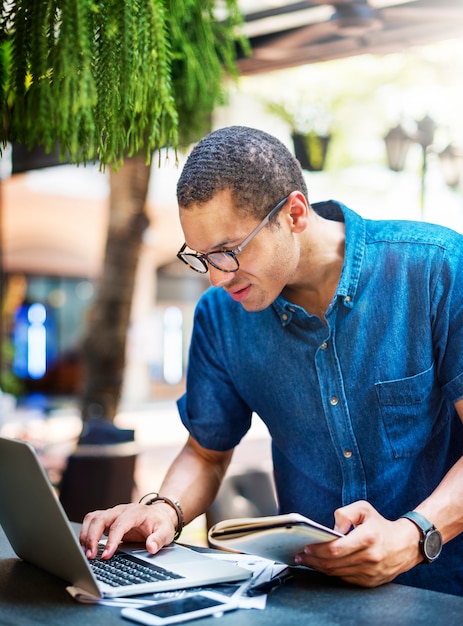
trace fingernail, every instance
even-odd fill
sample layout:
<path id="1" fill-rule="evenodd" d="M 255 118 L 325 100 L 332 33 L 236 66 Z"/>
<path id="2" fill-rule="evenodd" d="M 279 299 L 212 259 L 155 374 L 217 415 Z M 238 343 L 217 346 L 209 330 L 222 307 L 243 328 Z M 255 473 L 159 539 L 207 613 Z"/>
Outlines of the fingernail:
<path id="1" fill-rule="evenodd" d="M 311 547 L 306 546 L 304 549 L 304 553 L 308 555 L 311 555 L 312 553 L 311 549 L 309 548 Z"/>
<path id="2" fill-rule="evenodd" d="M 158 543 L 154 540 L 150 540 L 148 543 L 147 548 L 150 552 L 155 553 L 159 550 L 159 548 Z"/>
<path id="3" fill-rule="evenodd" d="M 296 564 L 301 564 L 302 562 L 302 557 L 299 555 L 297 555 L 294 560 Z"/>

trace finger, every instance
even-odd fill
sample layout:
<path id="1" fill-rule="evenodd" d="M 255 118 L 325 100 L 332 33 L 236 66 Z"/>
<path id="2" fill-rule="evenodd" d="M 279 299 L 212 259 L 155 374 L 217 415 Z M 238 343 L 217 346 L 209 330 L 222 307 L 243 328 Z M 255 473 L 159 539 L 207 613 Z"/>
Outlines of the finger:
<path id="1" fill-rule="evenodd" d="M 124 538 L 138 540 L 145 538 L 138 533 L 134 534 L 132 530 L 139 526 L 140 522 L 134 516 L 132 511 L 127 511 L 126 509 L 125 513 L 121 514 L 113 520 L 107 529 L 107 540 L 101 556 L 102 559 L 108 559 L 113 556 Z M 130 530 L 135 536 L 130 537 Z"/>
<path id="2" fill-rule="evenodd" d="M 160 541 L 157 535 L 157 533 L 153 533 L 147 537 L 145 544 L 147 551 L 151 553 L 151 554 L 155 554 L 162 548 L 164 544 Z"/>
<path id="3" fill-rule="evenodd" d="M 89 513 L 85 516 L 82 525 L 79 538 L 81 544 L 88 558 L 95 558 L 98 548 L 98 544 L 105 530 L 105 523 L 100 518 L 102 512 L 97 511 Z"/>
<path id="4" fill-rule="evenodd" d="M 335 530 L 344 534 L 347 534 L 352 528 L 362 524 L 370 518 L 380 517 L 378 513 L 368 502 L 360 500 L 344 506 L 337 509 L 334 514 L 335 520 Z"/>
<path id="5" fill-rule="evenodd" d="M 327 575 L 341 578 L 347 582 L 369 587 L 388 582 L 394 578 L 397 570 L 389 568 L 383 557 L 383 553 L 374 546 L 365 549 L 359 548 L 344 552 L 345 545 L 335 554 L 321 554 L 319 549 L 322 544 L 307 547 L 303 554 L 297 555 L 297 562 L 322 572 Z M 344 543 L 339 539 L 339 544 Z"/>
<path id="6" fill-rule="evenodd" d="M 296 563 L 299 565 L 304 565 L 321 572 L 329 576 L 342 578 L 347 581 L 352 580 L 358 573 L 359 567 L 362 572 L 365 566 L 361 561 L 353 560 L 351 556 L 336 558 L 326 558 L 314 555 L 310 553 L 303 552 L 296 556 Z"/>
<path id="7" fill-rule="evenodd" d="M 340 565 L 355 563 L 361 560 L 361 554 L 365 547 L 363 543 L 358 540 L 358 533 L 353 533 L 332 541 L 314 544 L 310 544 L 305 547 L 303 552 L 297 555 L 295 560 L 297 564 L 304 565 L 320 570 L 331 569 Z"/>
<path id="8" fill-rule="evenodd" d="M 146 540 L 146 550 L 152 554 L 156 554 L 161 548 L 171 543 L 173 539 L 173 534 L 170 532 L 166 533 L 161 531 L 158 528 L 156 531 L 148 536 Z"/>
<path id="9" fill-rule="evenodd" d="M 304 565 L 316 569 L 321 569 L 321 564 L 329 560 L 331 561 L 335 558 L 339 558 L 339 552 L 338 557 L 334 556 L 332 552 L 326 550 L 327 543 L 323 543 L 321 544 L 312 544 L 305 546 L 304 551 L 295 555 L 295 563 L 298 565 Z"/>
<path id="10" fill-rule="evenodd" d="M 95 511 L 90 513 L 85 516 L 80 537 L 88 558 L 95 558 L 97 554 L 100 540 L 103 535 L 113 533 L 112 542 L 110 545 L 110 551 L 114 552 L 111 545 L 117 542 L 116 547 L 120 542 L 122 535 L 117 541 L 117 534 L 119 532 L 117 521 L 122 514 L 124 506 L 119 506 L 103 511 Z M 114 532 L 114 526 L 116 526 L 116 532 Z"/>
<path id="11" fill-rule="evenodd" d="M 348 534 L 349 532 L 355 525 L 351 519 L 340 510 L 335 512 L 335 521 L 334 530 L 344 535 Z"/>
<path id="12" fill-rule="evenodd" d="M 111 557 L 117 549 L 121 541 L 145 542 L 146 549 L 153 554 L 159 551 L 163 546 L 172 542 L 175 531 L 173 527 L 169 516 L 158 514 L 163 511 L 159 506 L 155 508 L 144 505 L 136 504 L 126 505 L 122 513 L 114 519 L 108 529 L 106 545 L 101 557 L 105 559 Z"/>

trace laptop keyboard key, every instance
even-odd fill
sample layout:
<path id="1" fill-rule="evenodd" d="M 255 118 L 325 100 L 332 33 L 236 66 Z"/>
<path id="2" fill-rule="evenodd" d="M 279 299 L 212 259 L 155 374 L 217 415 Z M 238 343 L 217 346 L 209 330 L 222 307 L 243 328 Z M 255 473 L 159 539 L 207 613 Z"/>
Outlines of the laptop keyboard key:
<path id="1" fill-rule="evenodd" d="M 90 561 L 90 565 L 98 581 L 108 584 L 113 587 L 178 579 L 183 577 L 154 564 L 140 561 L 131 555 L 123 553 L 116 553 L 110 560 L 102 560 L 98 558 Z"/>

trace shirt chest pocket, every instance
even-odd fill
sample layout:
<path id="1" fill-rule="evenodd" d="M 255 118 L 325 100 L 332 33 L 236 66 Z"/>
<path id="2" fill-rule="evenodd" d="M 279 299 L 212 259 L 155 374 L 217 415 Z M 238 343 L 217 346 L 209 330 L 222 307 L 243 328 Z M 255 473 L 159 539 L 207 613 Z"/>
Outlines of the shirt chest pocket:
<path id="1" fill-rule="evenodd" d="M 375 383 L 375 388 L 383 421 L 385 431 L 395 458 L 403 458 L 417 454 L 443 427 L 451 414 L 435 378 L 434 365 L 427 370 L 411 377 Z"/>

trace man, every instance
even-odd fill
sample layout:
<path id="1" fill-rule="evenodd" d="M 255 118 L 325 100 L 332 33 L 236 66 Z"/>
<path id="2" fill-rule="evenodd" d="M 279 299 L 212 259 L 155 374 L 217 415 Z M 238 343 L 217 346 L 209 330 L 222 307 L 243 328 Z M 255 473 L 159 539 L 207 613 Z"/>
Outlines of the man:
<path id="1" fill-rule="evenodd" d="M 330 543 L 308 546 L 295 561 L 364 587 L 392 581 L 463 595 L 463 302 L 463 238 L 449 229 L 422 223 L 365 220 L 338 202 L 324 202 L 310 206 L 300 165 L 280 141 L 261 131 L 243 127 L 228 127 L 211 133 L 194 148 L 179 179 L 177 193 L 185 242 L 178 257 L 197 271 L 208 272 L 212 286 L 197 305 L 190 351 L 186 394 L 178 402 L 181 417 L 189 433 L 189 439 L 170 469 L 152 506 L 129 504 L 87 515 L 80 538 L 89 558 L 94 558 L 101 533 L 109 533 L 105 556 L 110 558 L 120 540 L 145 540 L 148 551 L 155 552 L 174 538 L 184 524 L 204 512 L 213 500 L 236 446 L 249 428 L 253 410 L 260 415 L 271 433 L 276 486 L 281 513 L 298 511 L 347 535 Z"/>

